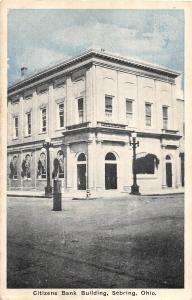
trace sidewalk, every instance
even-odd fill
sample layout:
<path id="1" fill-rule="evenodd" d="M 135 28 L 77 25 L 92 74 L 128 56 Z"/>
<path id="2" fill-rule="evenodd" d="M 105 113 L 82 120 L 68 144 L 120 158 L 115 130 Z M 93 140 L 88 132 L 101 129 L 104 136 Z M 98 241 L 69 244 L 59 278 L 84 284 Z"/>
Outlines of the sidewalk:
<path id="1" fill-rule="evenodd" d="M 12 191 L 7 191 L 7 196 L 16 197 L 30 197 L 43 198 L 47 198 L 44 191 L 30 191 L 10 190 Z M 163 189 L 162 190 L 155 192 L 157 193 L 152 192 L 146 193 L 141 193 L 141 196 L 155 196 L 177 194 L 183 194 L 184 192 L 184 187 L 175 189 L 171 188 Z M 102 197 L 107 198 L 111 197 L 134 196 L 129 194 L 129 192 L 108 191 L 107 191 L 103 191 L 105 192 L 99 192 L 90 195 L 90 199 L 94 197 L 94 198 L 98 198 Z M 65 192 L 62 194 L 62 198 L 74 199 L 78 198 L 82 199 L 86 198 L 86 191 L 81 191 L 79 192 L 72 192 L 74 193 Z"/>

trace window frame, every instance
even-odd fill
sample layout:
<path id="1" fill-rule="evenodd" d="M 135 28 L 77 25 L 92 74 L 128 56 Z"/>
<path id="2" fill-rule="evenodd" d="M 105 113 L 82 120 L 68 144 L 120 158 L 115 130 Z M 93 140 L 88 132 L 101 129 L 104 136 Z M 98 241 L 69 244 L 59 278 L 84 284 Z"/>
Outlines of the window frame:
<path id="1" fill-rule="evenodd" d="M 77 114 L 78 118 L 78 122 L 79 124 L 84 122 L 84 97 L 81 97 L 77 98 L 77 113 L 78 115 Z M 79 101 L 82 100 L 82 109 L 79 109 Z"/>
<path id="2" fill-rule="evenodd" d="M 56 105 L 58 105 L 58 109 L 59 123 L 58 121 L 59 125 L 58 123 L 59 126 L 58 126 L 60 130 L 60 128 L 64 128 L 65 122 L 65 107 L 64 102 L 60 102 Z M 63 126 L 61 126 L 61 113 L 62 111 L 63 119 Z M 61 111 L 60 108 L 61 104 L 63 107 L 63 108 Z"/>
<path id="3" fill-rule="evenodd" d="M 26 123 L 26 136 L 31 136 L 32 134 L 32 113 L 33 112 L 29 111 L 25 113 Z M 30 117 L 30 125 L 29 122 L 29 115 Z"/>
<path id="4" fill-rule="evenodd" d="M 168 129 L 168 123 L 169 119 L 168 110 L 169 107 L 165 105 L 163 105 L 162 108 L 162 117 L 163 125 L 163 129 Z M 167 115 L 166 117 L 164 114 L 164 109 L 166 109 Z M 166 127 L 165 125 L 166 122 Z"/>
<path id="5" fill-rule="evenodd" d="M 14 115 L 13 118 L 13 139 L 18 139 L 19 137 L 19 116 L 18 115 Z M 17 121 L 17 127 L 16 124 L 16 119 Z"/>
<path id="6" fill-rule="evenodd" d="M 43 107 L 41 107 L 40 110 L 40 127 L 41 125 L 40 130 L 41 133 L 46 133 L 47 131 L 47 124 L 48 126 L 47 121 L 48 121 L 47 118 L 47 107 L 45 106 Z M 45 126 L 43 126 L 43 111 L 44 109 L 46 113 L 45 114 Z M 42 129 L 45 128 L 45 130 Z"/>
<path id="7" fill-rule="evenodd" d="M 133 122 L 133 103 L 134 99 L 128 98 L 125 99 L 126 111 L 126 121 L 129 123 Z M 131 103 L 131 112 L 128 112 L 127 107 L 127 103 Z"/>
<path id="8" fill-rule="evenodd" d="M 110 95 L 107 95 L 106 93 L 105 98 L 105 115 L 108 116 L 112 116 L 113 112 L 113 100 L 114 96 Z M 110 97 L 111 101 L 111 109 L 107 108 L 109 109 L 107 109 L 106 101 L 108 97 L 108 100 Z"/>
<path id="9" fill-rule="evenodd" d="M 151 127 L 152 125 L 152 103 L 150 102 L 145 102 L 145 126 L 147 127 Z M 148 115 L 146 110 L 147 106 L 150 107 L 150 115 L 149 113 Z M 148 124 L 148 122 L 146 121 L 150 120 L 150 124 Z"/>

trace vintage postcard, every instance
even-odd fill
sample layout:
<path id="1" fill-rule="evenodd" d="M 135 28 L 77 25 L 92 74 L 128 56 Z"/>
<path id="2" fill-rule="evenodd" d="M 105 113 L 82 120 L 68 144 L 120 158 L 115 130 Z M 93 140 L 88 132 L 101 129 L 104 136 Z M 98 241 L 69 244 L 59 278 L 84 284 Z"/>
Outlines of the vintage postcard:
<path id="1" fill-rule="evenodd" d="M 1 222 L 2 228 L 1 255 L 1 280 L 0 299 L 101 299 L 105 297 L 109 299 L 192 299 L 191 244 L 191 214 L 192 178 L 191 169 L 192 101 L 191 97 L 192 63 L 192 3 L 172 1 L 165 2 L 111 1 L 56 1 L 52 3 L 48 1 L 1 1 L 1 66 L 1 187 Z"/>

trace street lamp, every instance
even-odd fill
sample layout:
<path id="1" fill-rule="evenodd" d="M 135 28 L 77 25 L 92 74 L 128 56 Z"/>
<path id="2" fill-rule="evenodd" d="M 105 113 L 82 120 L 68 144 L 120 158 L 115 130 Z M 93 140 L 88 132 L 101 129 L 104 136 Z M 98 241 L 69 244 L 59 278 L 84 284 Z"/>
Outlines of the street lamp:
<path id="1" fill-rule="evenodd" d="M 131 192 L 130 194 L 136 195 L 140 195 L 139 190 L 139 186 L 137 184 L 136 166 L 136 147 L 140 146 L 138 141 L 136 142 L 137 133 L 136 132 L 132 132 L 131 136 L 132 138 L 132 142 L 130 141 L 129 143 L 131 147 L 132 145 L 133 151 L 133 159 L 132 164 L 133 180 L 133 185 L 131 187 Z"/>
<path id="2" fill-rule="evenodd" d="M 52 189 L 50 181 L 50 147 L 54 146 L 53 145 L 51 142 L 51 140 L 48 136 L 45 140 L 44 144 L 43 142 L 43 146 L 46 150 L 47 154 L 47 186 L 45 188 L 45 196 L 49 196 L 48 197 L 52 195 Z"/>

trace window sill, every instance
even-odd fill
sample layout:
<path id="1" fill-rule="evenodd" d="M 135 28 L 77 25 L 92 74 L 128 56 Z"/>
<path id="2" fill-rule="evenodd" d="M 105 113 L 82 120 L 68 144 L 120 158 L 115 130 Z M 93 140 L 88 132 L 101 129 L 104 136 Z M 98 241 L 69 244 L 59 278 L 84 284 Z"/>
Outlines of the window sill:
<path id="1" fill-rule="evenodd" d="M 11 140 L 19 140 L 19 137 L 16 137 Z"/>
<path id="2" fill-rule="evenodd" d="M 155 128 L 152 124 L 151 126 L 146 126 L 145 125 L 144 130 L 149 131 L 156 131 L 157 130 L 156 127 Z"/>
<path id="3" fill-rule="evenodd" d="M 32 136 L 32 134 L 28 134 L 30 135 L 25 135 L 24 138 L 27 138 Z"/>
<path id="4" fill-rule="evenodd" d="M 29 178 L 24 178 L 21 180 L 26 181 L 31 181 L 33 179 Z"/>
<path id="5" fill-rule="evenodd" d="M 166 128 L 163 128 L 161 129 L 162 133 L 168 133 L 175 134 L 179 132 L 179 130 L 175 130 Z"/>
<path id="6" fill-rule="evenodd" d="M 156 179 L 159 177 L 155 174 L 137 174 L 137 179 Z"/>
<path id="7" fill-rule="evenodd" d="M 39 132 L 38 134 L 40 135 L 45 134 L 47 134 L 47 131 L 43 132 Z"/>
<path id="8" fill-rule="evenodd" d="M 55 131 L 61 131 L 65 130 L 65 127 L 62 127 L 55 129 Z"/>

